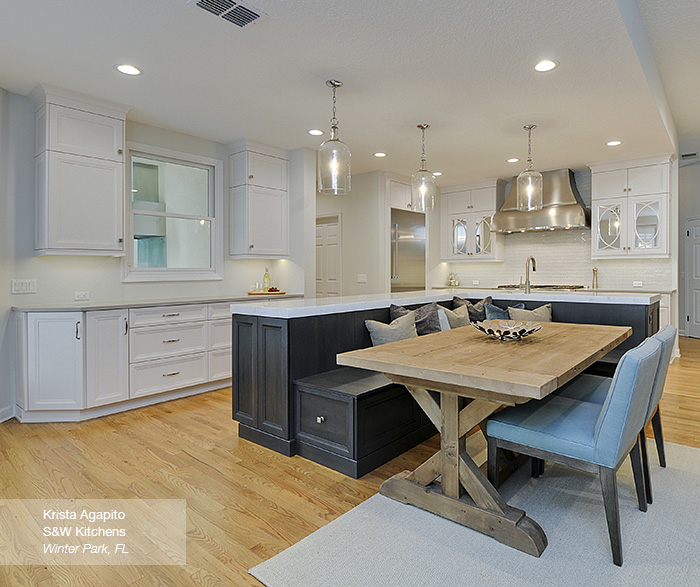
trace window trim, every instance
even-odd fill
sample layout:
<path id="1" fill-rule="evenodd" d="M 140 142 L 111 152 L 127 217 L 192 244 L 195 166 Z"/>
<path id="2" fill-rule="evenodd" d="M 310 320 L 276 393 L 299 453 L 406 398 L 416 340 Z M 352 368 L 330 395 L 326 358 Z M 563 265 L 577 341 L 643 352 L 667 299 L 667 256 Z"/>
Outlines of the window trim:
<path id="1" fill-rule="evenodd" d="M 223 161 L 197 155 L 134 142 L 126 142 L 127 153 L 125 169 L 125 213 L 126 223 L 125 255 L 122 259 L 122 282 L 216 281 L 223 280 L 224 258 L 224 231 L 223 190 L 224 184 Z M 211 214 L 211 251 L 212 267 L 207 269 L 185 268 L 156 268 L 140 269 L 132 267 L 134 250 L 133 241 L 133 213 L 131 203 L 131 177 L 132 155 L 167 159 L 177 162 L 207 166 L 213 169 L 213 214 Z"/>

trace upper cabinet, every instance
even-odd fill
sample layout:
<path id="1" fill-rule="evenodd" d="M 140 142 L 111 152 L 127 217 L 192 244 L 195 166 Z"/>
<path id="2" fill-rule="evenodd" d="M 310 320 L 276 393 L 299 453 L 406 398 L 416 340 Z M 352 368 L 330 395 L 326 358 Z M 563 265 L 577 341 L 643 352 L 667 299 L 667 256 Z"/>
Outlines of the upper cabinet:
<path id="1" fill-rule="evenodd" d="M 410 183 L 406 183 L 392 178 L 388 179 L 389 189 L 389 199 L 391 208 L 405 209 L 412 210 L 411 195 L 411 187 Z"/>
<path id="2" fill-rule="evenodd" d="M 30 95 L 36 105 L 35 120 L 35 250 L 37 254 L 84 255 L 104 255 L 119 256 L 124 254 L 124 150 L 125 116 L 130 107 L 88 97 L 47 86 L 37 86 Z"/>
<path id="3" fill-rule="evenodd" d="M 503 203 L 505 198 L 505 182 L 500 179 L 469 186 L 463 186 L 444 189 L 441 195 L 441 215 L 442 259 L 452 261 L 462 260 L 467 261 L 502 261 L 504 257 L 504 236 L 491 231 L 492 216 Z"/>
<path id="4" fill-rule="evenodd" d="M 668 157 L 642 161 L 592 166 L 592 258 L 655 257 L 667 257 L 669 253 L 669 214 L 670 196 L 669 189 L 670 161 Z"/>
<path id="5" fill-rule="evenodd" d="M 279 258 L 289 256 L 288 232 L 289 214 L 288 179 L 288 161 L 286 152 L 265 146 L 243 141 L 231 146 L 230 164 L 229 213 L 229 255 L 236 258 L 255 257 Z"/>

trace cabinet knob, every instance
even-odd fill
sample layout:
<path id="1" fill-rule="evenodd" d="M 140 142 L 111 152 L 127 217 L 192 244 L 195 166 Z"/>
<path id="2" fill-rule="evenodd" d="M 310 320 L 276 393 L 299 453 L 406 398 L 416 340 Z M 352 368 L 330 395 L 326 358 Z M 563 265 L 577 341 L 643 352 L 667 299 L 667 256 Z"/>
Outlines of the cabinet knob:
<path id="1" fill-rule="evenodd" d="M 118 149 L 118 151 L 117 151 L 119 155 L 122 155 L 123 153 L 123 149 Z"/>
<path id="2" fill-rule="evenodd" d="M 412 208 L 412 204 L 410 203 L 408 203 L 407 206 L 408 209 L 411 209 Z"/>
<path id="3" fill-rule="evenodd" d="M 123 238 L 119 238 L 118 241 L 118 243 L 123 243 L 124 238 L 123 240 Z"/>
<path id="4" fill-rule="evenodd" d="M 252 175 L 251 173 L 248 177 L 249 179 L 253 179 L 254 177 L 253 173 Z"/>
<path id="5" fill-rule="evenodd" d="M 322 424 L 325 420 L 325 417 L 323 416 L 317 416 L 316 421 L 318 424 Z"/>
<path id="6" fill-rule="evenodd" d="M 250 249 L 253 249 L 254 247 L 253 243 L 252 245 L 251 243 L 249 246 Z"/>

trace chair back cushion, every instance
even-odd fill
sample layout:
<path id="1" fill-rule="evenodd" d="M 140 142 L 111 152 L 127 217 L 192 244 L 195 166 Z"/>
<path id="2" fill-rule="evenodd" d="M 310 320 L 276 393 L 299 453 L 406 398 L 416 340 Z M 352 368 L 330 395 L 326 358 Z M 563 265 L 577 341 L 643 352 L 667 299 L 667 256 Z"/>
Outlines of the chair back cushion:
<path id="1" fill-rule="evenodd" d="M 662 344 L 662 350 L 660 364 L 652 389 L 652 393 L 650 402 L 646 417 L 646 422 L 652 416 L 661 399 L 675 342 L 677 329 L 672 325 L 668 325 L 651 337 L 657 340 Z"/>
<path id="2" fill-rule="evenodd" d="M 638 346 L 626 352 L 618 363 L 608 395 L 602 407 L 596 427 L 595 440 L 596 460 L 601 464 L 612 468 L 616 466 L 645 424 L 652 388 L 659 366 L 662 348 L 661 343 L 653 338 L 648 338 Z"/>

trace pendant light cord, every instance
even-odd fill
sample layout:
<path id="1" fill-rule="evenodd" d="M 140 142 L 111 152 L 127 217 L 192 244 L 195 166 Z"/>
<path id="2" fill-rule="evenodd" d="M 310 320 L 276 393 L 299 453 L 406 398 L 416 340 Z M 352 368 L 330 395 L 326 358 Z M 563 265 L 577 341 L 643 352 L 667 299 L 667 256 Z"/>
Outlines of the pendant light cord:
<path id="1" fill-rule="evenodd" d="M 532 131 L 537 125 L 527 125 L 522 128 L 528 131 L 528 170 L 532 170 L 533 166 L 531 152 L 531 135 Z"/>
<path id="2" fill-rule="evenodd" d="M 338 124 L 338 120 L 336 116 L 336 92 L 337 88 L 334 84 L 332 87 L 333 96 L 332 100 L 333 102 L 331 124 L 333 126 L 337 126 Z"/>

